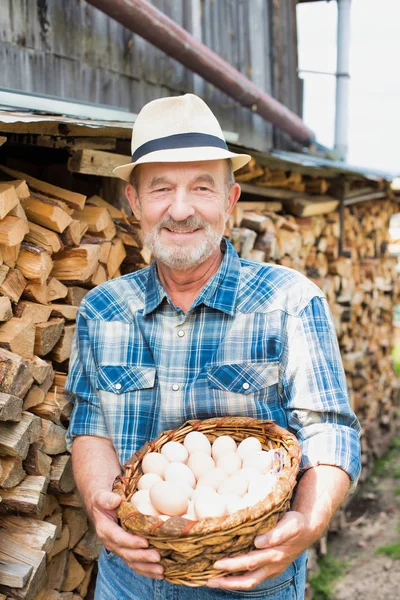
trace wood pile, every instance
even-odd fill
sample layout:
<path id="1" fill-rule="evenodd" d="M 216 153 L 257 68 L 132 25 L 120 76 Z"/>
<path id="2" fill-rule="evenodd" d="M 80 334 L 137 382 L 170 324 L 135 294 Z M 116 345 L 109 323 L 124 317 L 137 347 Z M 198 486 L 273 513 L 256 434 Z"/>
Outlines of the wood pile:
<path id="1" fill-rule="evenodd" d="M 88 290 L 108 280 L 148 265 L 152 257 L 147 249 L 142 247 L 137 221 L 99 196 L 86 196 L 45 182 L 0 164 L 0 594 L 0 599 L 18 598 L 26 600 L 77 600 L 85 597 L 101 547 L 83 509 L 72 478 L 71 461 L 65 445 L 65 434 L 72 406 L 63 392 L 66 378 L 77 307 Z M 324 291 L 331 307 L 343 357 L 352 404 L 363 424 L 364 479 L 376 457 L 381 455 L 388 443 L 394 422 L 397 382 L 392 365 L 392 307 L 398 300 L 398 287 L 394 261 L 387 255 L 390 216 L 399 208 L 380 184 L 368 191 L 355 182 L 341 196 L 352 200 L 344 209 L 344 230 L 341 234 L 338 192 L 332 181 L 281 170 L 272 171 L 253 161 L 236 175 L 245 195 L 257 193 L 265 199 L 239 202 L 225 231 L 242 258 L 279 264 L 302 271 Z M 356 199 L 372 193 L 374 199 L 359 204 Z"/>
<path id="2" fill-rule="evenodd" d="M 141 248 L 136 221 L 97 196 L 89 198 L 49 184 L 0 165 L 0 509 L 0 598 L 18 598 L 26 600 L 78 600 L 86 596 L 92 572 L 101 547 L 81 505 L 72 476 L 71 458 L 66 449 L 65 434 L 72 405 L 63 393 L 78 305 L 89 289 L 105 281 L 119 276 L 123 260 L 136 258 L 135 269 L 151 257 Z"/>

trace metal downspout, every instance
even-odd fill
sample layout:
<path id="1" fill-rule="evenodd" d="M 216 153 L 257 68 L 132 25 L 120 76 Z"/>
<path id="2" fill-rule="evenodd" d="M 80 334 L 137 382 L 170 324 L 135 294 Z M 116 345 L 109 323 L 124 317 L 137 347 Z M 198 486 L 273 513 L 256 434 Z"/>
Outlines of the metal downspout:
<path id="1" fill-rule="evenodd" d="M 350 22 L 351 0 L 337 0 L 338 13 L 337 32 L 337 52 L 336 97 L 335 134 L 335 149 L 339 160 L 345 161 L 347 157 L 348 145 L 348 127 L 349 83 L 350 79 L 349 70 L 350 40 Z"/>
<path id="2" fill-rule="evenodd" d="M 287 133 L 295 140 L 307 146 L 315 140 L 315 135 L 304 123 L 301 118 L 268 94 L 260 90 L 249 80 L 227 62 L 196 39 L 184 29 L 156 8 L 146 0 L 86 0 L 91 4 L 132 31 L 145 39 L 198 74 L 244 106 L 252 110 Z"/>

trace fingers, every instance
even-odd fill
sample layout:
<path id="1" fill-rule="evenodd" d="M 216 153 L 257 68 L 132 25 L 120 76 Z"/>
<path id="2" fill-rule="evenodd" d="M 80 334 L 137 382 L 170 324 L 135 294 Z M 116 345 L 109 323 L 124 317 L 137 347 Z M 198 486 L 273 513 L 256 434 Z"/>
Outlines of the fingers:
<path id="1" fill-rule="evenodd" d="M 228 558 L 219 560 L 214 563 L 214 568 L 223 571 L 231 572 L 246 571 L 254 571 L 259 568 L 266 567 L 266 564 L 275 563 L 283 558 L 283 552 L 275 549 L 270 550 L 252 551 L 245 555 L 240 555 L 232 558 Z"/>
<path id="2" fill-rule="evenodd" d="M 270 548 L 276 546 L 282 545 L 301 535 L 304 528 L 304 517 L 299 512 L 291 511 L 284 515 L 284 516 L 273 529 L 266 533 L 256 537 L 254 541 L 255 548 Z"/>
<path id="3" fill-rule="evenodd" d="M 215 589 L 238 590 L 250 590 L 261 583 L 267 578 L 276 575 L 269 572 L 268 568 L 264 567 L 244 575 L 238 576 L 228 576 L 212 579 L 208 581 L 207 586 Z"/>
<path id="4" fill-rule="evenodd" d="M 103 490 L 99 490 L 94 493 L 91 499 L 92 506 L 101 510 L 115 510 L 120 504 L 122 499 L 119 495 L 114 493 L 110 491 Z"/>
<path id="5" fill-rule="evenodd" d="M 127 563 L 129 567 L 133 569 L 137 574 L 144 576 L 149 577 L 160 580 L 163 579 L 163 567 L 160 565 L 151 564 L 144 562 L 130 562 L 132 563 Z"/>

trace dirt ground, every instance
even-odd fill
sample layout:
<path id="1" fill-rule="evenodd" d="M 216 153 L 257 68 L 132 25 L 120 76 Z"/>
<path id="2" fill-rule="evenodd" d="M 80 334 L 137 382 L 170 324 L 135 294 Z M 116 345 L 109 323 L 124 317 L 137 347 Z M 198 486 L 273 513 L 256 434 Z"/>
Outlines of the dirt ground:
<path id="1" fill-rule="evenodd" d="M 395 599 L 400 598 L 400 561 L 384 555 L 376 554 L 376 550 L 380 547 L 400 542 L 400 442 L 398 441 L 387 457 L 379 462 L 374 473 L 362 489 L 357 491 L 353 499 L 346 509 L 347 527 L 340 533 L 330 535 L 328 546 L 329 555 L 346 562 L 346 574 L 334 584 L 333 600 L 358 600 Z"/>

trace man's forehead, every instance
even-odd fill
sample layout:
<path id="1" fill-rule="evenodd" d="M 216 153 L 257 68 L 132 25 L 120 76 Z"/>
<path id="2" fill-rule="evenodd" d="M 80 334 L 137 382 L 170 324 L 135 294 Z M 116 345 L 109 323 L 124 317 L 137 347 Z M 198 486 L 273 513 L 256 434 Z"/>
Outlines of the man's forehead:
<path id="1" fill-rule="evenodd" d="M 141 178 L 151 181 L 155 178 L 171 178 L 183 176 L 193 178 L 201 176 L 217 177 L 224 174 L 224 160 L 217 160 L 215 161 L 211 161 L 172 163 L 149 163 L 140 165 Z"/>

